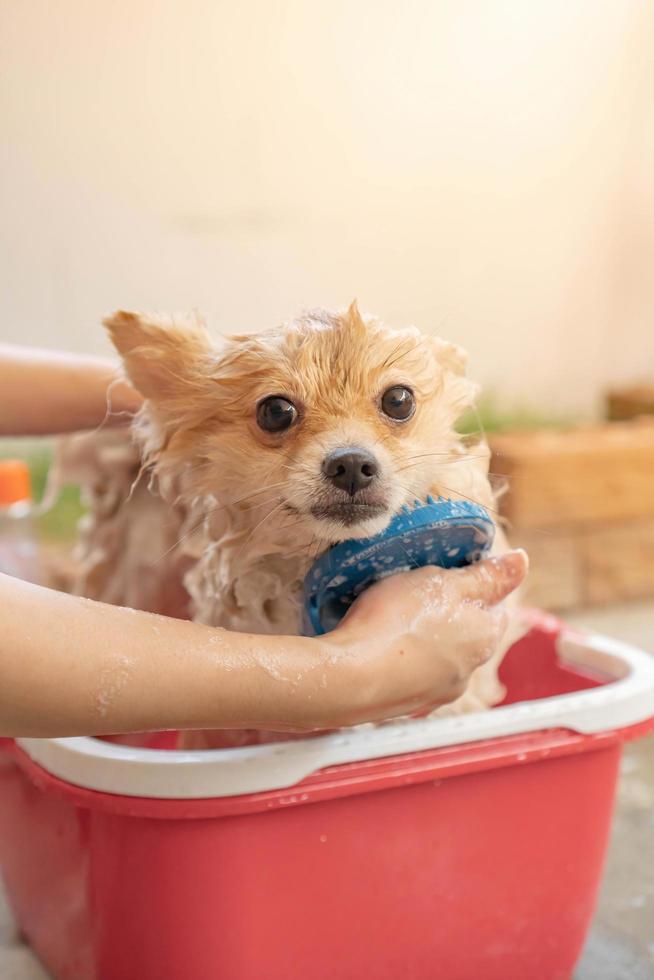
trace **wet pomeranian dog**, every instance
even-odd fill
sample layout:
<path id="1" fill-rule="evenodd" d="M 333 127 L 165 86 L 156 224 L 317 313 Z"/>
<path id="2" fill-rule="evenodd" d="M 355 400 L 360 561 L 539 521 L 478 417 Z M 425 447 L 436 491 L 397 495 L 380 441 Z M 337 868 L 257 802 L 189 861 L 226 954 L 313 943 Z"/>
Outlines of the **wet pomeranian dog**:
<path id="1" fill-rule="evenodd" d="M 459 347 L 411 328 L 392 329 L 359 311 L 355 302 L 345 312 L 311 311 L 275 330 L 213 341 L 198 317 L 171 317 L 118 311 L 104 322 L 129 379 L 146 400 L 132 427 L 132 442 L 125 429 L 84 435 L 68 443 L 62 455 L 62 469 L 85 486 L 89 507 L 78 549 L 80 564 L 74 591 L 107 601 L 172 614 L 187 613 L 198 621 L 228 629 L 258 633 L 294 634 L 300 632 L 302 583 L 309 566 L 320 553 L 336 542 L 380 533 L 402 506 L 430 495 L 477 501 L 494 512 L 494 496 L 488 476 L 489 451 L 484 443 L 468 444 L 456 431 L 455 422 L 474 404 L 478 388 L 465 376 L 465 354 Z M 511 638 L 509 634 L 493 659 L 474 673 L 466 693 L 447 711 L 477 710 L 499 702 L 503 694 L 496 671 Z M 186 733 L 184 747 L 225 746 L 258 740 L 252 733 Z M 494 551 L 506 549 L 498 528 Z"/>

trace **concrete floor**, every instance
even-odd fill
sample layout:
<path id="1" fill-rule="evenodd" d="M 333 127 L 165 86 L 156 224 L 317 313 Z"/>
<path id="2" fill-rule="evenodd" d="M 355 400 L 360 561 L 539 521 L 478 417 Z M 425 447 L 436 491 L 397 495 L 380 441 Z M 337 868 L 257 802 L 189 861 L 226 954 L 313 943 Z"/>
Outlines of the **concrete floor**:
<path id="1" fill-rule="evenodd" d="M 610 849 L 594 925 L 574 980 L 654 980 L 654 736 L 627 747 L 624 754 Z M 631 643 L 654 654 L 654 605 L 649 603 L 584 612 L 565 617 L 567 621 Z"/>
<path id="2" fill-rule="evenodd" d="M 611 845 L 595 923 L 573 980 L 654 980 L 654 737 L 627 747 L 624 757 Z M 565 617 L 567 621 L 626 641 L 654 653 L 654 603 L 588 611 Z M 0 887 L 0 980 L 48 980 L 47 975 L 30 951 L 18 939 Z M 540 980 L 535 966 L 532 980 Z"/>

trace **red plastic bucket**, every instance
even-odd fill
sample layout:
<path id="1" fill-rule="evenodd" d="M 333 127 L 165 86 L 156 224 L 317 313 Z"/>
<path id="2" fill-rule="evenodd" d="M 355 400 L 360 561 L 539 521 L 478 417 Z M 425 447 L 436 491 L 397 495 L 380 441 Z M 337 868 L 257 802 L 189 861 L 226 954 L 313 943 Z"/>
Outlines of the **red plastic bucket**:
<path id="1" fill-rule="evenodd" d="M 604 638 L 571 635 L 543 617 L 509 654 L 502 670 L 509 693 L 504 707 L 464 718 L 428 719 L 279 745 L 185 753 L 121 746 L 85 739 L 7 741 L 1 754 L 0 858 L 11 904 L 24 935 L 57 980 L 347 980 L 435 980 L 566 980 L 572 975 L 593 911 L 607 842 L 622 742 L 654 730 L 654 659 Z"/>

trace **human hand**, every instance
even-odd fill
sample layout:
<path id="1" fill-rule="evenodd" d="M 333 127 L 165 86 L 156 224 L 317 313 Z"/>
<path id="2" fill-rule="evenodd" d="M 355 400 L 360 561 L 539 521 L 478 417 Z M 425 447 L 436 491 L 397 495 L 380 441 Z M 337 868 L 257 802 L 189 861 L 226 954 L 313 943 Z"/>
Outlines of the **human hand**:
<path id="1" fill-rule="evenodd" d="M 350 689 L 342 709 L 346 717 L 340 724 L 354 724 L 430 710 L 454 700 L 464 692 L 471 674 L 494 654 L 506 629 L 508 617 L 501 601 L 522 582 L 528 570 L 527 554 L 522 551 L 513 551 L 462 569 L 423 568 L 387 578 L 362 594 L 341 623 L 327 638 L 338 647 L 347 663 L 351 683 L 356 685 L 355 697 Z"/>

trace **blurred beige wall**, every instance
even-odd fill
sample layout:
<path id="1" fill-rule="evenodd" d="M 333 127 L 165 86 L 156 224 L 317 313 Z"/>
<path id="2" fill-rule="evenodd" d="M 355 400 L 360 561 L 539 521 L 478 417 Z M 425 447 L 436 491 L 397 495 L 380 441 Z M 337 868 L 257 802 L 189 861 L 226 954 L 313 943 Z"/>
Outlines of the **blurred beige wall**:
<path id="1" fill-rule="evenodd" d="M 635 0 L 330 0 L 115 0 L 110 5 L 91 0 L 0 0 L 0 122 L 2 134 L 0 224 L 0 333 L 4 339 L 85 350 L 105 350 L 98 319 L 115 306 L 177 310 L 198 306 L 216 331 L 254 329 L 273 324 L 307 305 L 343 305 L 353 297 L 394 324 L 415 322 L 468 346 L 472 371 L 509 406 L 526 402 L 550 414 L 594 411 L 603 384 L 654 373 L 654 3 Z"/>

